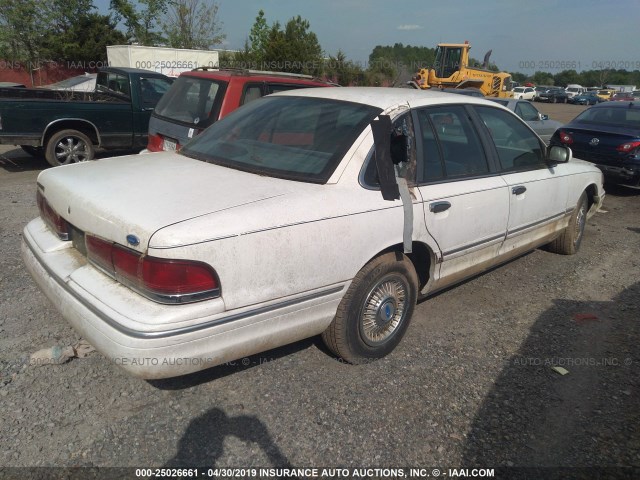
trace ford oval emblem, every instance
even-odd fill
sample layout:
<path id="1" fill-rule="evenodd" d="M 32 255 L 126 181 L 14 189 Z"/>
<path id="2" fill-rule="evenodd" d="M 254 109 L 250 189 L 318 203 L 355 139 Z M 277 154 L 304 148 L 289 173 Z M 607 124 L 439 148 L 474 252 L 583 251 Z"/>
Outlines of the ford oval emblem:
<path id="1" fill-rule="evenodd" d="M 589 143 L 590 145 L 595 146 L 599 144 L 599 139 L 595 137 L 591 139 Z"/>
<path id="2" fill-rule="evenodd" d="M 134 246 L 138 246 L 140 242 L 139 238 L 136 236 L 132 234 L 128 234 L 126 238 L 128 244 Z"/>

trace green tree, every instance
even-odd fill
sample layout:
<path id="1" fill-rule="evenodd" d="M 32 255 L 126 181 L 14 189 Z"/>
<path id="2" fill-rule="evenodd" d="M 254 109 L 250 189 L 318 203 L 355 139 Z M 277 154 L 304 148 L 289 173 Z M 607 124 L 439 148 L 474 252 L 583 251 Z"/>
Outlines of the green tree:
<path id="1" fill-rule="evenodd" d="M 203 49 L 208 49 L 212 46 L 221 43 L 227 37 L 222 31 L 222 25 L 218 18 L 218 4 L 212 0 L 169 0 L 168 10 L 163 23 L 163 31 L 166 36 L 167 42 L 172 48 Z"/>
<path id="2" fill-rule="evenodd" d="M 421 69 L 433 65 L 435 58 L 435 49 L 430 48 L 407 45 L 406 46 L 401 43 L 397 43 L 392 46 L 376 46 L 369 56 L 369 63 L 365 78 L 366 84 L 370 85 L 401 84 L 409 80 Z"/>
<path id="3" fill-rule="evenodd" d="M 42 40 L 48 29 L 47 20 L 42 3 L 37 0 L 0 0 L 0 55 L 6 59 L 17 62 L 24 62 L 31 74 L 38 65 L 42 57 Z"/>
<path id="4" fill-rule="evenodd" d="M 512 80 L 519 83 L 524 83 L 528 81 L 530 79 L 524 74 L 519 72 L 515 72 L 511 74 Z"/>
<path id="5" fill-rule="evenodd" d="M 554 85 L 554 78 L 552 74 L 548 72 L 544 72 L 536 71 L 531 78 L 533 83 L 537 85 Z"/>
<path id="6" fill-rule="evenodd" d="M 264 68 L 270 70 L 279 70 L 293 73 L 310 74 L 317 75 L 321 73 L 323 60 L 322 51 L 316 35 L 310 29 L 310 23 L 299 15 L 288 21 L 283 30 L 278 22 L 275 22 L 270 29 L 264 51 Z"/>
<path id="7" fill-rule="evenodd" d="M 258 13 L 258 15 L 251 29 L 249 36 L 248 45 L 245 46 L 245 50 L 252 56 L 253 60 L 261 63 L 264 59 L 265 51 L 269 36 L 269 29 L 264 12 L 262 9 Z"/>
<path id="8" fill-rule="evenodd" d="M 106 60 L 106 46 L 111 45 L 123 44 L 127 42 L 126 36 L 116 28 L 116 22 L 111 16 L 94 13 L 88 13 L 78 17 L 66 28 L 60 31 L 52 29 L 47 32 L 44 41 L 43 55 L 52 60 L 65 61 L 71 64 L 85 64 L 89 62 L 100 62 Z"/>
<path id="9" fill-rule="evenodd" d="M 330 56 L 328 61 L 325 63 L 324 76 L 330 80 L 344 86 L 358 85 L 363 83 L 364 75 L 363 69 L 358 65 L 347 59 L 345 54 L 339 49 L 335 57 Z"/>
<path id="10" fill-rule="evenodd" d="M 158 29 L 159 25 L 158 19 L 162 17 L 167 13 L 169 0 L 137 0 L 138 9 L 132 0 L 111 0 L 110 8 L 114 13 L 115 18 L 117 22 L 123 21 L 127 29 L 127 35 L 131 41 L 141 45 L 154 46 L 164 43 L 165 40 L 161 33 Z"/>
<path id="11" fill-rule="evenodd" d="M 580 76 L 576 70 L 563 70 L 554 76 L 554 85 L 565 86 L 569 84 L 578 84 L 581 80 Z"/>

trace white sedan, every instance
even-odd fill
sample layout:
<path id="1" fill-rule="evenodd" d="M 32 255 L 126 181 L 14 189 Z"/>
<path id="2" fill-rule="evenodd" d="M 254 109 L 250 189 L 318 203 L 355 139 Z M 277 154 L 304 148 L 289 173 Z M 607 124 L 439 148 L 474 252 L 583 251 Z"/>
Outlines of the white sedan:
<path id="1" fill-rule="evenodd" d="M 177 152 L 129 156 L 45 170 L 37 179 L 40 216 L 24 228 L 23 258 L 33 277 L 61 314 L 110 361 L 143 378 L 162 378 L 189 373 L 320 334 L 333 353 L 355 364 L 389 355 L 405 334 L 417 300 L 544 244 L 560 254 L 575 254 L 582 240 L 586 219 L 597 210 L 604 197 L 601 172 L 592 165 L 572 158 L 569 147 L 549 147 L 516 115 L 494 102 L 436 92 L 378 88 L 304 89 L 273 95 L 251 103 L 218 122 Z"/>
<path id="2" fill-rule="evenodd" d="M 513 99 L 528 100 L 532 101 L 536 95 L 536 90 L 532 87 L 515 87 L 513 90 Z"/>

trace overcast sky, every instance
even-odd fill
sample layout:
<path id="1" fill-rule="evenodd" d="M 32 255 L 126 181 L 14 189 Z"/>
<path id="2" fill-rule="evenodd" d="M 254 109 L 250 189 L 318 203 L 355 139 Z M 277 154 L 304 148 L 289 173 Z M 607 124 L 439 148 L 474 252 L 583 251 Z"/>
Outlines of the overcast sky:
<path id="1" fill-rule="evenodd" d="M 339 48 L 353 61 L 366 62 L 375 45 L 392 45 L 396 43 L 433 47 L 439 42 L 458 43 L 468 39 L 472 46 L 471 56 L 480 60 L 489 49 L 493 51 L 491 60 L 504 70 L 531 74 L 537 70 L 557 73 L 565 69 L 587 70 L 596 69 L 599 62 L 608 62 L 608 68 L 640 69 L 640 43 L 637 38 L 640 10 L 640 0 L 614 0 L 608 3 L 601 0 L 566 0 L 559 2 L 548 0 L 450 0 L 442 1 L 420 0 L 240 0 L 218 0 L 220 19 L 227 37 L 225 48 L 241 49 L 259 10 L 263 9 L 269 25 L 277 20 L 282 24 L 297 14 L 308 20 L 326 55 L 335 55 Z M 101 12 L 108 12 L 109 0 L 94 0 Z"/>

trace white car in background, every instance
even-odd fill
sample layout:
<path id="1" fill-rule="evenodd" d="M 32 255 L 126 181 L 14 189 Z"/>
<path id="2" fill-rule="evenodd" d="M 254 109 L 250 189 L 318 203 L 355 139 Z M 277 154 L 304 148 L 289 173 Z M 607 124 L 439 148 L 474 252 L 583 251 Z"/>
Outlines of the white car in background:
<path id="1" fill-rule="evenodd" d="M 513 98 L 523 100 L 533 100 L 536 94 L 536 90 L 532 87 L 515 87 L 513 90 Z"/>
<path id="2" fill-rule="evenodd" d="M 417 300 L 544 244 L 561 255 L 577 253 L 587 220 L 603 201 L 602 173 L 592 164 L 573 159 L 567 146 L 548 147 L 518 116 L 492 101 L 437 92 L 384 88 L 322 88 L 289 91 L 253 101 L 211 126 L 180 150 L 81 163 L 43 171 L 37 181 L 39 216 L 24 228 L 23 259 L 39 286 L 75 329 L 115 364 L 142 378 L 163 378 L 192 372 L 320 334 L 331 351 L 351 363 L 366 362 L 390 354 L 405 334 Z"/>
<path id="3" fill-rule="evenodd" d="M 576 84 L 569 84 L 565 89 L 566 95 L 567 93 L 568 98 L 573 98 L 573 97 L 581 94 L 587 91 L 588 90 L 584 87 L 580 85 Z"/>

